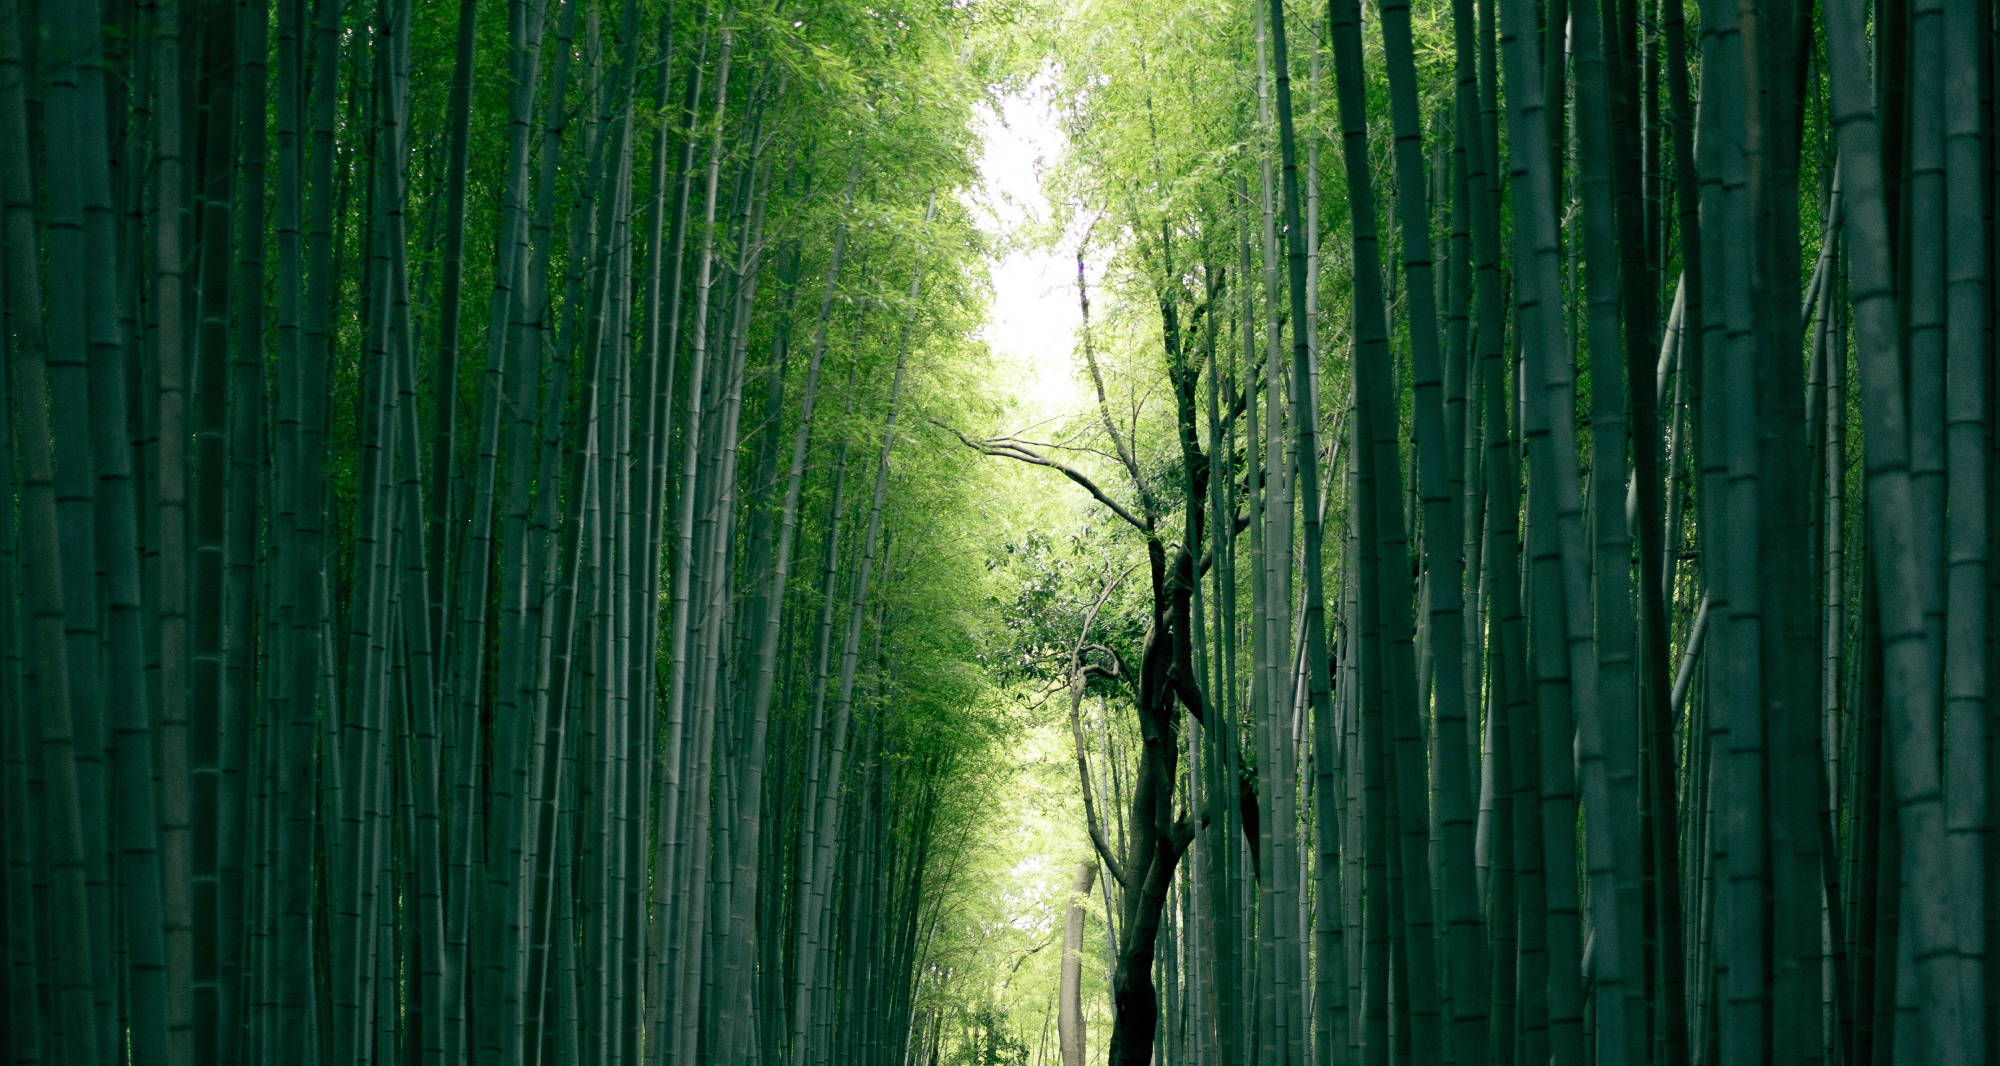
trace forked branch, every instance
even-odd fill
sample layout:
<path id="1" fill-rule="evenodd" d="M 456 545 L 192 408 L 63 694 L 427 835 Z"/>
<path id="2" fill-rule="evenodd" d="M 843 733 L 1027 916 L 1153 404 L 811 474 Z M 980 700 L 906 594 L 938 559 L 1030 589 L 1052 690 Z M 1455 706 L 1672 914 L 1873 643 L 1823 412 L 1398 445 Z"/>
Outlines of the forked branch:
<path id="1" fill-rule="evenodd" d="M 1143 520 L 1110 496 L 1085 473 L 1065 463 L 1051 458 L 1013 438 L 991 438 L 977 440 L 933 417 L 932 422 L 956 436 L 962 443 L 987 455 L 1009 458 L 1055 470 L 1084 489 L 1121 519 L 1149 537 L 1153 532 L 1150 520 Z"/>

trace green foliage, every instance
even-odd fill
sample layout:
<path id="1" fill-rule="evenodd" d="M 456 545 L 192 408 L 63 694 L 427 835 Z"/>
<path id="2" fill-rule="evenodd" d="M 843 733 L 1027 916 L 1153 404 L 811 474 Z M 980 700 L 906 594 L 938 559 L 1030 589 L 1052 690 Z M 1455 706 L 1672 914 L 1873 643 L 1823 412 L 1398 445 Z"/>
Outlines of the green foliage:
<path id="1" fill-rule="evenodd" d="M 1043 691 L 1056 691 L 1069 683 L 1072 656 L 1081 638 L 1086 644 L 1082 660 L 1095 668 L 1088 679 L 1089 692 L 1124 690 L 1132 681 L 1120 668 L 1135 662 L 1144 637 L 1146 610 L 1141 581 L 1122 581 L 1110 562 L 1125 552 L 1111 541 L 1118 531 L 1094 522 L 1058 536 L 1032 529 L 1017 541 L 1003 543 L 1001 554 L 987 558 L 988 568 L 1002 575 L 1015 593 L 1010 601 L 995 593 L 988 598 L 1004 619 L 1005 633 L 981 656 L 1003 681 L 1029 684 Z M 1117 585 L 1091 620 L 1100 597 L 1115 580 Z M 1086 620 L 1091 622 L 1087 636 L 1083 636 Z"/>

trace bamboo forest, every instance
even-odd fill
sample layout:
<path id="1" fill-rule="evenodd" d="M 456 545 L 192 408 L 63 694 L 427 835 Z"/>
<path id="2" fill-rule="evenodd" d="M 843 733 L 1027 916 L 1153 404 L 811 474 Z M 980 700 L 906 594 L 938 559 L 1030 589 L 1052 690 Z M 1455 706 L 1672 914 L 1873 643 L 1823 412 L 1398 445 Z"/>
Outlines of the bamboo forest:
<path id="1" fill-rule="evenodd" d="M 2000 3 L 1983 0 L 0 0 L 0 1054 L 5 1066 L 1643 1066 L 1975 1066 L 2000 1062 L 2000 222 Z"/>

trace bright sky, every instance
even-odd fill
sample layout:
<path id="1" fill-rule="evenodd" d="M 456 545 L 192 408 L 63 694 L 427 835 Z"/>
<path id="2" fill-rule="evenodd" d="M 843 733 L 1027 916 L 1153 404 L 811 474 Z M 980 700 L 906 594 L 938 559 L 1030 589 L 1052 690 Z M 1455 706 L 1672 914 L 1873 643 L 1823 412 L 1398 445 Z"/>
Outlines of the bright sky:
<path id="1" fill-rule="evenodd" d="M 1045 83 L 1039 81 L 1025 92 L 1002 97 L 998 111 L 983 108 L 977 125 L 984 144 L 980 164 L 983 189 L 975 201 L 982 228 L 999 240 L 1003 256 L 989 264 L 994 296 L 981 335 L 993 351 L 1006 388 L 1011 387 L 1017 401 L 1016 431 L 1074 411 L 1085 403 L 1075 372 L 1073 342 L 1079 319 L 1074 282 L 1073 249 L 1048 247 L 1023 239 L 1022 227 L 1047 223 L 1052 209 L 1041 188 L 1041 173 L 1061 155 L 1064 140 Z"/>
<path id="2" fill-rule="evenodd" d="M 1075 282 L 1075 234 L 1064 234 L 1050 246 L 1052 206 L 1041 189 L 1043 173 L 1061 158 L 1065 145 L 1046 79 L 1038 79 L 1025 91 L 1000 98 L 997 108 L 982 108 L 975 123 L 983 144 L 979 165 L 982 186 L 968 198 L 975 217 L 1001 253 L 988 263 L 993 297 L 979 335 L 992 351 L 998 375 L 997 388 L 1011 394 L 1015 406 L 998 429 L 1046 439 L 1041 426 L 1088 408 L 1075 346 L 1080 318 Z M 1038 723 L 1016 753 L 1011 828 L 1003 844 L 1016 858 L 1006 874 L 990 886 L 1000 921 L 1014 932 L 1005 942 L 1024 950 L 1048 943 L 1060 929 L 1075 860 L 1088 855 L 1069 755 L 1069 735 L 1051 722 Z M 1015 953 L 993 961 L 997 988 L 1006 988 L 1024 957 Z M 1083 500 L 1058 493 L 1056 498 L 1083 507 Z"/>

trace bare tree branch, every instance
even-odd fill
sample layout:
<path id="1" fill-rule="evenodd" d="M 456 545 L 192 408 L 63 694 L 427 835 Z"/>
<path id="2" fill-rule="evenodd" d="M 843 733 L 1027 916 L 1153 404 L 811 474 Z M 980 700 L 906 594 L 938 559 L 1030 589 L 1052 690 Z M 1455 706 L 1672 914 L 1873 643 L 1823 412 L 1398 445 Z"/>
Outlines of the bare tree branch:
<path id="1" fill-rule="evenodd" d="M 1089 772 L 1086 746 L 1080 722 L 1080 708 L 1085 688 L 1086 673 L 1082 659 L 1083 650 L 1088 646 L 1088 636 L 1097 616 L 1119 583 L 1135 568 L 1134 564 L 1110 579 L 1088 611 L 1071 653 L 1070 720 L 1089 834 L 1095 848 L 1114 880 L 1129 888 L 1131 883 L 1125 867 L 1114 854 L 1107 841 L 1098 817 Z"/>
<path id="2" fill-rule="evenodd" d="M 1076 256 L 1076 280 L 1081 320 L 1079 331 L 1083 352 L 1096 392 L 1099 415 L 1120 460 L 1136 484 L 1142 484 L 1141 473 L 1134 453 L 1125 436 L 1121 434 L 1111 414 L 1103 375 L 1096 356 L 1090 333 L 1090 302 L 1087 294 L 1085 261 L 1083 247 L 1080 243 Z"/>
<path id="3" fill-rule="evenodd" d="M 952 433 L 966 445 L 988 455 L 1008 458 L 1056 470 L 1083 488 L 1120 518 L 1148 537 L 1153 533 L 1150 521 L 1143 520 L 1111 497 L 1086 474 L 1069 465 L 1050 458 L 1022 444 L 1009 439 L 991 438 L 984 440 L 976 440 L 943 422 L 932 417 L 931 422 Z"/>

